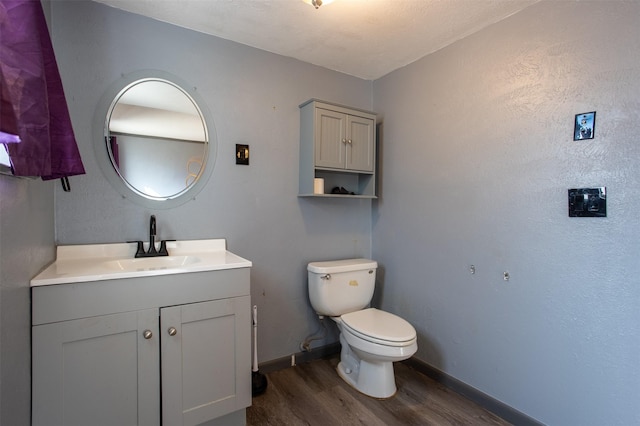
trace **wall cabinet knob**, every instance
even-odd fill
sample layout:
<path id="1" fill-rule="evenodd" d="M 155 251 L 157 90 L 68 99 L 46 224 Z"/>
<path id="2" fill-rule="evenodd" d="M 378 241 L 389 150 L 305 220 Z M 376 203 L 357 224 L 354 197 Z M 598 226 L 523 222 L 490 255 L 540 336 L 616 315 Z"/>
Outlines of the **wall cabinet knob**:
<path id="1" fill-rule="evenodd" d="M 148 329 L 143 331 L 143 337 L 148 340 L 149 339 L 151 339 L 153 335 L 152 331 Z"/>
<path id="2" fill-rule="evenodd" d="M 172 336 L 176 335 L 177 331 L 178 330 L 174 327 L 169 327 L 167 331 L 170 336 Z"/>

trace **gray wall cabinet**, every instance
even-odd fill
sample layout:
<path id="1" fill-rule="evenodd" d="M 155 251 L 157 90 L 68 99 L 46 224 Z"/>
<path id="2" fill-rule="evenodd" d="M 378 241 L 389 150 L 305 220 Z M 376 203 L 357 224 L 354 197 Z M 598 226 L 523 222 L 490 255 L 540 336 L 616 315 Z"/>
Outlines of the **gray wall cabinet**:
<path id="1" fill-rule="evenodd" d="M 375 113 L 315 100 L 300 105 L 301 122 L 300 151 L 300 196 L 336 196 L 330 192 L 335 187 L 345 188 L 350 194 L 338 194 L 338 196 L 353 196 L 371 198 L 375 198 L 376 126 L 376 117 Z M 313 194 L 313 178 L 323 178 L 325 182 L 325 194 Z"/>
<path id="2" fill-rule="evenodd" d="M 244 410 L 251 402 L 251 362 L 249 268 L 233 270 L 36 287 L 32 288 L 33 302 L 33 394 L 32 425 L 181 425 L 216 424 L 215 419 L 225 418 L 225 423 L 245 424 Z M 95 315 L 87 314 L 95 307 Z"/>

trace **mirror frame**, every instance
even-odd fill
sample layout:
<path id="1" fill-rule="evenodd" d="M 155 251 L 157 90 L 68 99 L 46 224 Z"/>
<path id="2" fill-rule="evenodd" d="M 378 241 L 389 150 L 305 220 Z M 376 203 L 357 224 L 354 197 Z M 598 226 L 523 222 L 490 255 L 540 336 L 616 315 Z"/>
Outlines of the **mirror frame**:
<path id="1" fill-rule="evenodd" d="M 149 209 L 165 209 L 177 207 L 195 198 L 208 182 L 214 168 L 217 155 L 217 135 L 213 119 L 207 105 L 198 93 L 196 88 L 189 85 L 178 77 L 167 72 L 156 70 L 141 70 L 124 75 L 110 86 L 101 98 L 95 111 L 93 127 L 94 141 L 94 152 L 97 161 L 106 179 L 121 196 Z M 123 89 L 140 80 L 164 80 L 180 89 L 191 97 L 199 111 L 204 122 L 208 142 L 205 149 L 205 155 L 204 170 L 201 170 L 199 177 L 193 184 L 183 191 L 168 197 L 154 197 L 146 195 L 129 185 L 114 167 L 105 138 L 109 131 L 109 118 L 118 96 Z"/>

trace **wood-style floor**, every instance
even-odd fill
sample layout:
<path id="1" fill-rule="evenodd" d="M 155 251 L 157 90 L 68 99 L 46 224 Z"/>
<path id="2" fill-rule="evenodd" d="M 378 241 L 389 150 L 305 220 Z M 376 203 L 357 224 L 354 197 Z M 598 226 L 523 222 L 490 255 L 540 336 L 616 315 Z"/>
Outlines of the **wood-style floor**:
<path id="1" fill-rule="evenodd" d="M 266 374 L 268 381 L 267 392 L 253 398 L 252 406 L 247 409 L 247 426 L 271 425 L 278 426 L 316 425 L 320 426 L 345 425 L 509 425 L 505 421 L 401 362 L 395 364 L 395 373 L 398 390 L 394 397 L 384 400 L 373 399 L 360 393 L 344 382 L 338 375 L 335 369 L 338 363 L 338 357 L 327 358 Z"/>

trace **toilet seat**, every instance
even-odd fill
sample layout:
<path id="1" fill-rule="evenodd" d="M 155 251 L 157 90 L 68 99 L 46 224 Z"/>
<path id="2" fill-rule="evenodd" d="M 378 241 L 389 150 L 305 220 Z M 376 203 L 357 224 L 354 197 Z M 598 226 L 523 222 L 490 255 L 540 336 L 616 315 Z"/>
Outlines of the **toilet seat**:
<path id="1" fill-rule="evenodd" d="M 391 313 L 373 308 L 370 308 L 359 311 L 351 312 L 340 317 L 343 326 L 347 331 L 355 336 L 370 342 L 386 346 L 401 347 L 412 345 L 416 342 L 416 332 L 413 326 L 405 320 Z"/>

